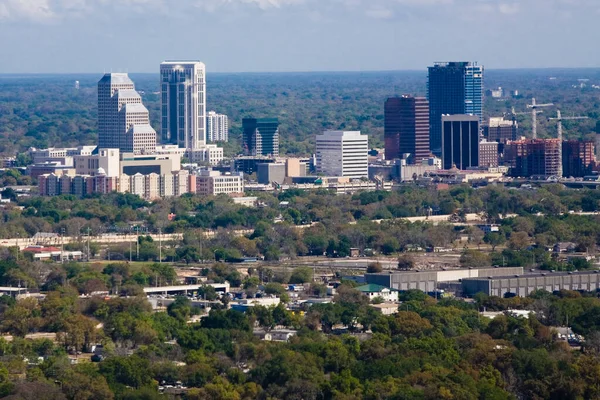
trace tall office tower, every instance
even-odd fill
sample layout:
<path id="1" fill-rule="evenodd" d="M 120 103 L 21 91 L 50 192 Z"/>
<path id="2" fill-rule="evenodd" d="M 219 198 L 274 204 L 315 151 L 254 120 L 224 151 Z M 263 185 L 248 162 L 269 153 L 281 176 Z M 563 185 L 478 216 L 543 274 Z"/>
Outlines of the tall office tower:
<path id="1" fill-rule="evenodd" d="M 360 131 L 326 131 L 321 135 L 317 135 L 316 140 L 316 165 L 317 173 L 321 173 L 330 176 L 334 176 L 356 178 L 368 177 L 368 135 L 361 135 Z"/>
<path id="2" fill-rule="evenodd" d="M 228 141 L 228 136 L 229 124 L 227 115 L 219 114 L 214 111 L 209 111 L 207 118 L 207 131 L 208 141 L 213 142 L 221 141 L 226 142 Z"/>
<path id="3" fill-rule="evenodd" d="M 442 130 L 441 119 L 442 115 L 471 114 L 478 116 L 481 125 L 483 112 L 483 67 L 471 62 L 448 62 L 444 63 L 437 63 L 433 66 L 428 68 L 428 97 L 430 109 L 430 144 L 432 152 L 439 157 L 442 151 Z"/>
<path id="4" fill-rule="evenodd" d="M 442 123 L 442 169 L 449 169 L 455 167 L 462 170 L 479 166 L 479 143 L 480 139 L 479 126 L 479 117 L 475 115 L 442 115 L 441 119 Z"/>
<path id="5" fill-rule="evenodd" d="M 244 154 L 254 156 L 279 156 L 279 123 L 277 118 L 264 118 L 260 119 L 250 118 L 244 118 L 242 122 L 243 134 L 243 138 Z"/>
<path id="6" fill-rule="evenodd" d="M 393 97 L 386 100 L 384 113 L 385 115 L 384 127 L 385 147 L 385 158 L 389 160 L 401 158 L 403 154 L 410 153 L 414 164 L 421 160 L 426 158 L 430 155 L 429 142 L 429 104 L 426 98 L 422 97 L 414 97 L 405 95 L 401 97 Z"/>
<path id="7" fill-rule="evenodd" d="M 206 145 L 206 92 L 205 65 L 198 61 L 166 61 L 160 64 L 160 77 L 162 106 L 161 125 L 162 144 L 175 144 L 188 150 L 194 150 Z"/>
<path id="8" fill-rule="evenodd" d="M 143 106 L 141 97 L 135 89 L 134 84 L 126 73 L 106 73 L 98 83 L 98 108 L 99 138 L 98 147 L 102 149 L 113 148 L 125 152 L 144 153 L 148 154 L 154 152 L 156 145 L 156 133 L 150 125 L 148 110 Z"/>

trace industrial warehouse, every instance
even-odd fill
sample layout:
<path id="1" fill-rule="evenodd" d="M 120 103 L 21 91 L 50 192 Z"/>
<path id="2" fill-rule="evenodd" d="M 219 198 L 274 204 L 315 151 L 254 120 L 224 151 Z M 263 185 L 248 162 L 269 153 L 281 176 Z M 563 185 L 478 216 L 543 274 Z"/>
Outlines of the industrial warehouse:
<path id="1" fill-rule="evenodd" d="M 523 275 L 519 274 L 511 275 L 505 272 L 504 276 L 491 276 L 484 278 L 483 275 L 477 278 L 467 278 L 462 280 L 462 288 L 464 296 L 472 296 L 478 293 L 483 293 L 492 296 L 504 297 L 506 294 L 510 294 L 523 297 L 527 296 L 536 290 L 542 289 L 551 292 L 562 290 L 587 291 L 594 291 L 600 288 L 600 271 L 596 270 L 595 271 L 575 272 L 552 272 L 531 274 Z"/>
<path id="2" fill-rule="evenodd" d="M 521 275 L 525 272 L 522 267 L 495 267 L 491 268 L 484 268 L 478 269 L 474 268 L 430 271 L 395 271 L 387 273 L 375 273 L 365 274 L 365 279 L 368 284 L 376 284 L 398 290 L 403 291 L 413 289 L 417 289 L 426 292 L 432 292 L 440 288 L 440 283 L 449 283 L 454 282 L 458 284 L 462 280 L 471 278 L 475 278 L 514 275 Z"/>

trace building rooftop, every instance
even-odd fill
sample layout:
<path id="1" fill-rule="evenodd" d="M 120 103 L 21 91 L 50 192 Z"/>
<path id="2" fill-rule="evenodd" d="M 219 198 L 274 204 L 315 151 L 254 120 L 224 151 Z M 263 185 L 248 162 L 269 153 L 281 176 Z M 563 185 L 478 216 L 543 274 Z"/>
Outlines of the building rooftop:
<path id="1" fill-rule="evenodd" d="M 119 98 L 141 98 L 141 97 L 137 91 L 132 89 L 121 89 L 117 91 L 115 95 Z"/>
<path id="2" fill-rule="evenodd" d="M 102 81 L 109 81 L 113 84 L 129 84 L 133 85 L 133 82 L 129 77 L 127 73 L 106 73 L 101 80 Z"/>
<path id="3" fill-rule="evenodd" d="M 147 109 L 143 104 L 139 103 L 126 103 L 123 108 L 126 112 L 139 113 L 148 113 Z"/>
<path id="4" fill-rule="evenodd" d="M 156 133 L 156 132 L 152 126 L 148 124 L 134 124 L 129 130 L 129 132 L 138 133 Z"/>
<path id="5" fill-rule="evenodd" d="M 488 277 L 468 278 L 464 278 L 463 281 L 473 281 L 506 279 L 517 278 L 535 278 L 549 276 L 549 277 L 556 276 L 585 276 L 597 274 L 600 274 L 600 270 L 591 270 L 589 271 L 579 271 L 565 272 L 561 271 L 557 272 L 548 271 L 537 273 L 524 274 L 516 275 L 508 275 Z"/>
<path id="6" fill-rule="evenodd" d="M 382 292 L 383 290 L 396 291 L 398 290 L 394 289 L 384 286 L 376 284 L 368 284 L 361 286 L 354 288 L 364 293 L 369 293 Z"/>

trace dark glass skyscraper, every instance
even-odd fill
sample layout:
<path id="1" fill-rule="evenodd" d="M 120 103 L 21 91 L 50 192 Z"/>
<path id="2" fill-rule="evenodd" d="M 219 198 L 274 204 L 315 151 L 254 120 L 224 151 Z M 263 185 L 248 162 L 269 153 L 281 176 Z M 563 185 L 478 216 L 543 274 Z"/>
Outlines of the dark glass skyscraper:
<path id="1" fill-rule="evenodd" d="M 385 118 L 384 127 L 385 149 L 385 156 L 387 160 L 401 158 L 403 154 L 410 153 L 414 162 L 426 158 L 430 155 L 429 142 L 429 104 L 426 98 L 422 97 L 405 96 L 388 98 L 385 104 Z"/>
<path id="2" fill-rule="evenodd" d="M 483 112 L 483 67 L 471 62 L 448 62 L 444 63 L 437 63 L 429 68 L 428 79 L 428 96 L 430 108 L 430 144 L 432 152 L 440 157 L 442 150 L 441 146 L 442 138 L 442 125 L 441 118 L 443 114 L 453 115 L 458 114 L 470 114 L 478 116 L 481 124 Z"/>
<path id="3" fill-rule="evenodd" d="M 242 122 L 243 127 L 243 138 L 244 154 L 254 156 L 279 156 L 279 132 L 278 128 L 279 124 L 277 118 L 265 118 L 261 119 L 249 118 L 244 118 Z"/>
<path id="4" fill-rule="evenodd" d="M 441 117 L 442 127 L 442 169 L 449 169 L 455 166 L 460 170 L 464 170 L 471 167 L 477 167 L 479 164 L 479 144 L 480 140 L 479 125 L 479 119 L 474 115 L 444 115 Z"/>

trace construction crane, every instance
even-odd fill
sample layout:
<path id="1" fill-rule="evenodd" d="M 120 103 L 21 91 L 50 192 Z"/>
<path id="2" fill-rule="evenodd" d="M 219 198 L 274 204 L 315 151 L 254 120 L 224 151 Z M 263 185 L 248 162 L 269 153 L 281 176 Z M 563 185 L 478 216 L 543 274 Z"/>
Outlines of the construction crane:
<path id="1" fill-rule="evenodd" d="M 560 110 L 557 110 L 557 117 L 549 117 L 547 121 L 553 121 L 553 120 L 557 121 L 557 130 L 559 142 L 560 142 L 559 147 L 559 159 L 560 157 L 559 177 L 562 177 L 562 143 L 563 137 L 562 120 L 577 120 L 588 119 L 588 116 L 580 116 L 562 117 Z"/>
<path id="2" fill-rule="evenodd" d="M 557 121 L 557 129 L 558 137 L 562 142 L 563 136 L 562 121 L 565 120 L 578 120 L 587 119 L 590 117 L 584 116 L 578 116 L 562 117 L 561 112 L 560 110 L 557 110 L 557 117 L 550 117 L 549 116 L 548 121 Z"/>
<path id="3" fill-rule="evenodd" d="M 532 138 L 535 139 L 537 138 L 537 114 L 542 111 L 540 110 L 536 110 L 539 108 L 552 106 L 554 105 L 553 103 L 537 104 L 535 98 L 532 98 L 532 103 L 527 105 L 527 108 L 531 108 L 532 110 Z"/>

